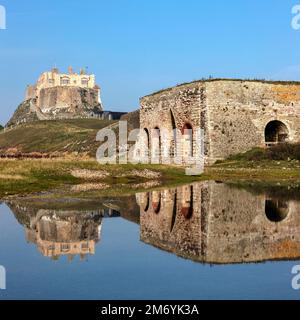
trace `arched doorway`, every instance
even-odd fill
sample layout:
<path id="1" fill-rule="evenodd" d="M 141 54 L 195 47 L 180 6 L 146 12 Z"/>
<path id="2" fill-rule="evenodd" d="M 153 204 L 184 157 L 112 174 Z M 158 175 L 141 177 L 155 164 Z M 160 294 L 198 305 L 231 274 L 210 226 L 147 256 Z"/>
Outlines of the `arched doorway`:
<path id="1" fill-rule="evenodd" d="M 276 200 L 266 200 L 265 207 L 265 212 L 267 217 L 269 221 L 277 223 L 282 221 L 286 219 L 289 213 L 289 206 L 288 202 L 284 201 Z"/>
<path id="2" fill-rule="evenodd" d="M 141 146 L 142 151 L 143 149 L 143 157 L 144 159 L 149 161 L 150 153 L 150 137 L 149 130 L 146 128 L 145 128 L 142 133 Z"/>
<path id="3" fill-rule="evenodd" d="M 187 123 L 183 126 L 182 131 L 182 147 L 183 159 L 184 163 L 188 163 L 190 158 L 193 156 L 193 130 L 192 126 L 188 123 Z"/>
<path id="4" fill-rule="evenodd" d="M 268 123 L 265 129 L 265 138 L 266 146 L 270 146 L 275 145 L 281 143 L 287 142 L 289 134 L 287 126 L 282 122 L 277 120 Z"/>
<path id="5" fill-rule="evenodd" d="M 161 133 L 159 128 L 157 127 L 153 130 L 152 131 L 152 138 L 151 149 L 152 163 L 155 164 L 159 164 L 161 161 Z"/>
<path id="6" fill-rule="evenodd" d="M 171 139 L 170 143 L 170 147 L 169 154 L 171 159 L 174 159 L 175 155 L 176 157 L 177 137 L 177 129 L 176 124 L 175 117 L 172 110 L 170 110 L 170 114 L 172 126 L 172 130 L 173 130 Z"/>

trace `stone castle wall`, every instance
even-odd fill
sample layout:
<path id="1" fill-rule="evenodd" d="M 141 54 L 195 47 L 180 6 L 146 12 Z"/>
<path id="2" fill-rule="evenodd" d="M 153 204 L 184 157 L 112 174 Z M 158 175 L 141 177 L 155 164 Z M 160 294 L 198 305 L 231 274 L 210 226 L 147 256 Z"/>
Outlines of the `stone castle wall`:
<path id="1" fill-rule="evenodd" d="M 26 92 L 26 100 L 35 98 L 39 96 L 41 90 L 44 89 L 58 87 L 74 87 L 90 89 L 94 89 L 98 90 L 98 94 L 100 94 L 100 87 L 96 86 L 95 75 L 87 75 L 83 70 L 80 74 L 74 73 L 71 66 L 68 74 L 59 73 L 59 69 L 54 69 L 49 72 L 45 72 L 41 74 L 36 84 L 28 86 Z"/>

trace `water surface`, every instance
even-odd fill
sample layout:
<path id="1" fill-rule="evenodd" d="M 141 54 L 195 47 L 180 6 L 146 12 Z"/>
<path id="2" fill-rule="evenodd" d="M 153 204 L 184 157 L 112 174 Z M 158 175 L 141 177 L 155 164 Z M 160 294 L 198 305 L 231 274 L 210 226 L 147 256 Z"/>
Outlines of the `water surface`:
<path id="1" fill-rule="evenodd" d="M 254 185 L 238 186 L 214 182 L 202 182 L 170 189 L 151 191 L 128 197 L 112 198 L 53 200 L 23 198 L 4 202 L 0 207 L 0 262 L 7 270 L 7 290 L 0 290 L 0 299 L 300 299 L 300 292 L 292 288 L 292 267 L 300 263 L 300 193 L 297 186 L 267 188 Z"/>

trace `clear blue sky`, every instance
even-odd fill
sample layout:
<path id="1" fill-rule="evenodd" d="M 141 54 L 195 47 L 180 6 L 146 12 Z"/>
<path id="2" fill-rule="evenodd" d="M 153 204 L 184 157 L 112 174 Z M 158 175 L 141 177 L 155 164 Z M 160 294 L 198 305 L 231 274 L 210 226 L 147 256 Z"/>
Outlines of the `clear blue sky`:
<path id="1" fill-rule="evenodd" d="M 77 69 L 88 65 L 89 71 L 96 74 L 98 83 L 102 88 L 102 97 L 106 109 L 125 111 L 130 111 L 138 108 L 139 97 L 159 89 L 208 76 L 223 77 L 286 79 L 300 80 L 300 31 L 291 29 L 292 7 L 300 2 L 296 0 L 184 0 L 87 0 L 83 1 L 71 0 L 0 0 L 0 4 L 5 6 L 7 11 L 7 30 L 0 30 L 0 123 L 5 123 L 23 98 L 26 85 L 35 82 L 40 73 L 56 65 L 63 71 L 70 65 Z"/>

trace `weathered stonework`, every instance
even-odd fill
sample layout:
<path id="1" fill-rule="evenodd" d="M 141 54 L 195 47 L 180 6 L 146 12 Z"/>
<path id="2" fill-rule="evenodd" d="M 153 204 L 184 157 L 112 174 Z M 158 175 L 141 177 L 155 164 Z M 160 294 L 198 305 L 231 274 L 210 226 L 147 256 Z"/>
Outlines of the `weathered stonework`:
<path id="1" fill-rule="evenodd" d="M 182 130 L 188 124 L 193 130 L 200 128 L 204 130 L 205 138 L 205 162 L 209 164 L 237 153 L 245 152 L 255 147 L 265 147 L 267 142 L 274 142 L 266 140 L 266 129 L 269 124 L 282 124 L 286 131 L 285 140 L 293 143 L 300 142 L 300 84 L 279 82 L 277 83 L 258 81 L 222 80 L 208 80 L 195 82 L 172 88 L 141 98 L 140 103 L 141 107 L 140 114 L 140 127 L 149 132 L 155 128 L 171 130 L 175 128 Z M 282 136 L 282 132 L 277 132 L 278 137 Z M 150 133 L 150 146 L 153 139 Z M 196 145 L 192 145 L 193 151 Z"/>
<path id="2" fill-rule="evenodd" d="M 41 75 L 35 85 L 27 87 L 25 100 L 18 108 L 6 126 L 9 127 L 36 120 L 51 120 L 62 119 L 85 118 L 93 117 L 102 118 L 105 116 L 104 114 L 100 96 L 100 87 L 95 84 L 95 75 L 87 75 L 82 70 L 80 74 L 75 74 L 70 67 L 69 74 L 60 74 L 56 68 L 50 72 L 46 72 Z"/>
<path id="3" fill-rule="evenodd" d="M 140 206 L 141 217 L 140 222 L 141 240 L 146 243 L 185 258 L 201 262 L 222 264 L 259 262 L 268 260 L 289 259 L 298 259 L 300 255 L 300 236 L 297 231 L 300 223 L 299 211 L 300 207 L 300 202 L 292 199 L 278 199 L 266 194 L 255 195 L 248 191 L 230 187 L 222 183 L 208 182 L 201 182 L 188 186 L 180 187 L 173 189 L 139 194 L 136 199 Z"/>

